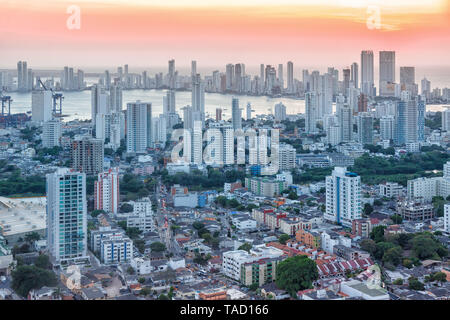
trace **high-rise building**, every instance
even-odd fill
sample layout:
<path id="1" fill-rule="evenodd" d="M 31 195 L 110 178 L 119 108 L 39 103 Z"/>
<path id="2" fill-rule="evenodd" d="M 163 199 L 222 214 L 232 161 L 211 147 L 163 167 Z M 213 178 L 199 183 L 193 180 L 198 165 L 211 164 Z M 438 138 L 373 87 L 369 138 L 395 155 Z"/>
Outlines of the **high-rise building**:
<path id="1" fill-rule="evenodd" d="M 17 64 L 17 70 L 18 88 L 17 86 L 18 91 L 27 91 L 28 89 L 28 82 L 29 84 L 28 78 L 29 72 L 28 74 L 27 63 L 26 61 L 19 61 Z"/>
<path id="2" fill-rule="evenodd" d="M 192 107 L 194 112 L 198 112 L 200 115 L 200 119 L 202 122 L 204 128 L 205 116 L 205 95 L 204 86 L 201 80 L 200 74 L 196 74 L 194 78 L 193 79 L 192 88 L 192 92 L 191 96 L 192 100 Z"/>
<path id="3" fill-rule="evenodd" d="M 400 82 L 401 90 L 404 91 L 409 91 L 411 96 L 412 97 L 416 97 L 418 93 L 418 86 L 415 82 L 415 67 L 403 66 L 405 67 L 400 67 Z"/>
<path id="4" fill-rule="evenodd" d="M 351 142 L 353 137 L 353 122 L 352 109 L 347 106 L 349 105 L 344 105 L 344 107 L 340 108 L 338 115 L 340 132 L 340 141 L 343 142 Z"/>
<path id="5" fill-rule="evenodd" d="M 425 141 L 425 124 L 426 104 L 426 98 L 422 96 L 418 96 L 416 99 L 418 118 L 418 128 L 417 139 L 420 143 L 421 142 Z"/>
<path id="6" fill-rule="evenodd" d="M 114 167 L 116 168 L 111 168 L 107 171 L 98 174 L 98 178 L 94 185 L 94 208 L 97 210 L 103 210 L 108 213 L 117 214 L 118 212 L 120 196 L 119 189 L 119 167 Z"/>
<path id="7" fill-rule="evenodd" d="M 276 104 L 274 108 L 274 115 L 275 121 L 281 122 L 282 121 L 286 120 L 286 107 L 283 103 L 279 102 L 281 103 Z"/>
<path id="8" fill-rule="evenodd" d="M 110 85 L 109 88 L 110 92 L 109 97 L 110 98 L 109 103 L 109 108 L 111 112 L 112 113 L 116 112 L 120 112 L 122 111 L 123 99 L 123 94 L 121 86 L 117 85 Z"/>
<path id="9" fill-rule="evenodd" d="M 36 90 L 32 92 L 32 121 L 39 122 L 44 122 L 48 121 L 52 119 L 52 111 L 53 105 L 52 92 L 49 90 Z"/>
<path id="10" fill-rule="evenodd" d="M 91 88 L 91 118 L 94 123 L 96 118 L 97 114 L 101 113 L 102 114 L 109 114 L 110 112 L 110 98 L 104 87 L 96 84 L 94 84 Z M 112 98 L 116 101 L 116 97 Z"/>
<path id="11" fill-rule="evenodd" d="M 176 80 L 177 74 L 175 70 L 175 61 L 174 59 L 170 59 L 168 63 L 168 80 L 169 88 L 172 89 L 176 89 Z"/>
<path id="12" fill-rule="evenodd" d="M 252 118 L 252 107 L 250 102 L 248 102 L 246 108 L 246 120 L 251 120 Z"/>
<path id="13" fill-rule="evenodd" d="M 384 140 L 393 140 L 395 136 L 395 120 L 393 116 L 385 116 L 380 119 L 380 131 L 381 139 Z"/>
<path id="14" fill-rule="evenodd" d="M 233 88 L 235 75 L 233 74 L 235 73 L 233 64 L 227 64 L 226 67 L 226 90 L 232 90 Z"/>
<path id="15" fill-rule="evenodd" d="M 388 95 L 385 91 L 387 84 L 395 83 L 395 51 L 380 51 L 379 54 L 379 95 L 382 96 Z"/>
<path id="16" fill-rule="evenodd" d="M 61 145 L 61 141 L 62 129 L 61 121 L 58 119 L 53 119 L 43 123 L 43 128 L 42 143 L 44 148 L 52 148 Z"/>
<path id="17" fill-rule="evenodd" d="M 127 124 L 126 126 L 127 130 L 127 153 L 146 153 L 147 148 L 152 147 L 153 138 L 152 140 L 152 103 L 141 102 L 139 100 L 133 103 L 127 103 L 127 114 L 126 118 Z"/>
<path id="18" fill-rule="evenodd" d="M 296 150 L 293 146 L 289 144 L 281 143 L 279 146 L 279 170 L 282 171 L 287 170 L 289 171 L 295 168 L 296 156 Z"/>
<path id="19" fill-rule="evenodd" d="M 346 97 L 348 95 L 348 91 L 350 87 L 351 71 L 349 68 L 345 68 L 347 69 L 343 69 L 343 92 Z"/>
<path id="20" fill-rule="evenodd" d="M 326 210 L 324 216 L 325 220 L 333 222 L 349 227 L 352 225 L 352 221 L 361 218 L 361 186 L 360 177 L 355 173 L 350 172 L 344 167 L 335 167 L 331 176 L 326 176 Z"/>
<path id="21" fill-rule="evenodd" d="M 370 113 L 364 112 L 359 114 L 358 115 L 357 119 L 358 121 L 357 125 L 358 131 L 358 140 L 361 144 L 365 145 L 366 144 L 373 144 L 373 118 Z"/>
<path id="22" fill-rule="evenodd" d="M 354 88 L 358 89 L 359 82 L 358 81 L 359 70 L 358 65 L 355 61 L 351 66 L 351 74 L 350 81 L 353 85 Z"/>
<path id="23" fill-rule="evenodd" d="M 373 96 L 374 92 L 374 58 L 373 51 L 369 50 L 361 51 L 361 92 L 369 96 Z"/>
<path id="24" fill-rule="evenodd" d="M 241 110 L 239 107 L 239 99 L 237 98 L 232 98 L 232 120 L 233 128 L 234 130 L 241 129 L 242 129 L 242 119 Z"/>
<path id="25" fill-rule="evenodd" d="M 450 109 L 448 106 L 442 113 L 442 131 L 445 131 L 450 132 Z"/>
<path id="26" fill-rule="evenodd" d="M 421 80 L 421 93 L 424 97 L 428 99 L 431 92 L 431 82 L 427 79 L 425 78 Z"/>
<path id="27" fill-rule="evenodd" d="M 66 168 L 59 168 L 56 172 L 46 175 L 47 213 L 47 242 L 48 250 L 53 260 L 57 263 L 67 263 L 80 261 L 88 259 L 87 254 L 87 211 L 86 188 L 86 175 Z"/>
<path id="28" fill-rule="evenodd" d="M 444 230 L 446 233 L 450 233 L 450 204 L 445 204 L 444 207 Z"/>
<path id="29" fill-rule="evenodd" d="M 316 125 L 318 120 L 318 97 L 316 93 L 317 92 L 307 92 L 305 95 L 305 129 L 306 133 L 317 133 L 318 129 Z"/>
<path id="30" fill-rule="evenodd" d="M 293 62 L 289 61 L 287 64 L 287 92 L 290 94 L 294 93 L 294 85 L 293 66 Z"/>
<path id="31" fill-rule="evenodd" d="M 358 113 L 361 112 L 367 112 L 368 110 L 368 99 L 366 95 L 362 93 L 358 96 Z"/>
<path id="32" fill-rule="evenodd" d="M 215 120 L 217 121 L 221 121 L 222 119 L 222 110 L 223 112 L 222 108 L 216 108 L 216 116 Z"/>
<path id="33" fill-rule="evenodd" d="M 83 136 L 75 139 L 72 143 L 71 157 L 73 169 L 88 175 L 96 175 L 103 171 L 104 149 L 103 140 L 94 138 L 87 136 Z"/>
<path id="34" fill-rule="evenodd" d="M 408 102 L 407 97 L 403 95 L 403 96 L 402 100 L 397 102 L 396 109 L 395 122 L 395 137 L 394 142 L 398 145 L 402 145 L 406 143 L 407 129 L 407 106 Z"/>

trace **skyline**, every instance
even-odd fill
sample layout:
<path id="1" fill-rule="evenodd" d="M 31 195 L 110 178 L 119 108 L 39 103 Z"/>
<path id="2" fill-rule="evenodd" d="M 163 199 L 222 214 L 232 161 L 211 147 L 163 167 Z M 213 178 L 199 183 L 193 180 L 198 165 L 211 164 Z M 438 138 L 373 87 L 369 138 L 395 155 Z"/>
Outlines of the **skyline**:
<path id="1" fill-rule="evenodd" d="M 368 49 L 375 51 L 394 50 L 402 53 L 398 60 L 398 65 L 432 66 L 450 66 L 446 55 L 450 47 L 450 18 L 448 1 L 434 0 L 422 6 L 419 1 L 394 1 L 388 6 L 380 5 L 381 1 L 356 1 L 352 0 L 330 1 L 317 1 L 312 6 L 306 1 L 283 1 L 281 6 L 275 7 L 273 2 L 264 0 L 263 5 L 257 6 L 255 1 L 233 1 L 221 6 L 218 1 L 197 1 L 189 5 L 182 5 L 180 1 L 171 1 L 169 5 L 157 0 L 145 5 L 144 1 L 98 0 L 93 3 L 46 0 L 35 4 L 29 1 L 5 1 L 0 8 L 7 18 L 0 21 L 0 29 L 2 57 L 1 68 L 12 66 L 19 60 L 28 60 L 37 68 L 52 68 L 62 65 L 73 65 L 85 61 L 80 67 L 110 66 L 128 63 L 135 66 L 164 66 L 169 58 L 175 58 L 179 66 L 188 65 L 192 59 L 205 66 L 218 66 L 235 61 L 257 65 L 293 61 L 295 65 L 325 67 L 331 65 L 346 66 L 359 59 L 360 50 Z M 77 4 L 81 10 L 80 30 L 70 30 L 65 26 L 69 15 L 65 12 L 69 4 Z M 369 29 L 367 24 L 371 14 L 368 10 L 369 6 L 380 6 L 380 29 Z"/>

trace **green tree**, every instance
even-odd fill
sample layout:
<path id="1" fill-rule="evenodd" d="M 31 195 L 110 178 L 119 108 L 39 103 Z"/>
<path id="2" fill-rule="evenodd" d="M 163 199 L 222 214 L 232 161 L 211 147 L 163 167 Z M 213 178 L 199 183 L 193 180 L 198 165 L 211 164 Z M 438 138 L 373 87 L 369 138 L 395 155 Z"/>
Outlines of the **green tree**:
<path id="1" fill-rule="evenodd" d="M 39 255 L 35 262 L 35 266 L 42 269 L 50 269 L 51 267 L 51 265 L 50 260 L 48 255 L 42 254 L 40 255 Z"/>
<path id="2" fill-rule="evenodd" d="M 291 237 L 287 234 L 282 234 L 279 238 L 279 243 L 283 244 L 284 246 L 286 243 L 290 238 Z"/>
<path id="3" fill-rule="evenodd" d="M 279 263 L 276 270 L 276 283 L 278 287 L 288 292 L 292 297 L 296 297 L 296 293 L 301 290 L 312 288 L 312 282 L 318 279 L 318 273 L 316 263 L 306 256 L 293 256 Z"/>
<path id="4" fill-rule="evenodd" d="M 409 289 L 413 290 L 420 291 L 424 290 L 424 284 L 418 280 L 418 279 L 414 277 L 410 277 L 408 281 L 408 283 Z"/>
<path id="5" fill-rule="evenodd" d="M 11 286 L 17 293 L 23 297 L 26 297 L 30 290 L 35 289 L 39 289 L 45 286 L 54 286 L 57 284 L 57 280 L 56 276 L 52 271 L 43 269 L 35 266 L 21 265 L 16 268 L 12 273 L 12 282 Z"/>
<path id="6" fill-rule="evenodd" d="M 248 252 L 251 250 L 252 246 L 252 244 L 245 242 L 247 243 L 242 244 L 238 249 L 239 250 L 244 250 Z"/>
<path id="7" fill-rule="evenodd" d="M 395 266 L 399 265 L 401 262 L 402 255 L 403 251 L 400 246 L 396 246 L 396 247 L 391 248 L 386 251 L 383 256 L 383 263 L 388 264 Z"/>
<path id="8" fill-rule="evenodd" d="M 395 214 L 390 217 L 394 224 L 401 224 L 403 220 L 403 219 L 400 215 L 396 214 Z"/>
<path id="9" fill-rule="evenodd" d="M 386 228 L 386 226 L 377 226 L 373 228 L 370 234 L 370 238 L 376 242 L 380 242 L 384 241 L 384 232 Z"/>
<path id="10" fill-rule="evenodd" d="M 166 248 L 165 244 L 164 244 L 160 242 L 153 242 L 150 246 L 151 250 L 155 252 L 162 252 L 166 250 Z"/>

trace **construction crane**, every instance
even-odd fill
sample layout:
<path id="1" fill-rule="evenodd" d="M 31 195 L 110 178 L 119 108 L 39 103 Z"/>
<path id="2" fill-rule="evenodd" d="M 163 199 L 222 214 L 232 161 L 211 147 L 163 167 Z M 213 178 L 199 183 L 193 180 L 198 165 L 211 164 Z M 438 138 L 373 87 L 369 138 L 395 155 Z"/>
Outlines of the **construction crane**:
<path id="1" fill-rule="evenodd" d="M 13 101 L 10 96 L 1 96 L 1 101 L 2 109 L 1 113 L 2 117 L 4 117 L 6 116 L 5 111 L 6 107 L 8 107 L 8 116 L 11 116 L 11 102 Z"/>
<path id="2" fill-rule="evenodd" d="M 62 110 L 62 101 L 64 98 L 63 94 L 54 92 L 52 88 L 50 88 L 51 93 L 52 91 L 52 96 L 53 104 L 52 113 L 54 117 L 63 117 Z M 39 82 L 46 92 L 48 90 L 41 80 L 39 78 Z"/>

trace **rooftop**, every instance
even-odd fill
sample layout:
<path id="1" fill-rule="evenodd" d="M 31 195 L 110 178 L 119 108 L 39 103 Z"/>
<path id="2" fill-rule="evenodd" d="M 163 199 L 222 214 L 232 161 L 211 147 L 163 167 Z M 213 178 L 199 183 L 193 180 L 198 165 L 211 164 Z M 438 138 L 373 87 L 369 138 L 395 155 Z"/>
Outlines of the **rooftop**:
<path id="1" fill-rule="evenodd" d="M 7 236 L 46 229 L 46 197 L 20 198 L 12 198 L 0 197 L 0 228 L 3 236 Z"/>

